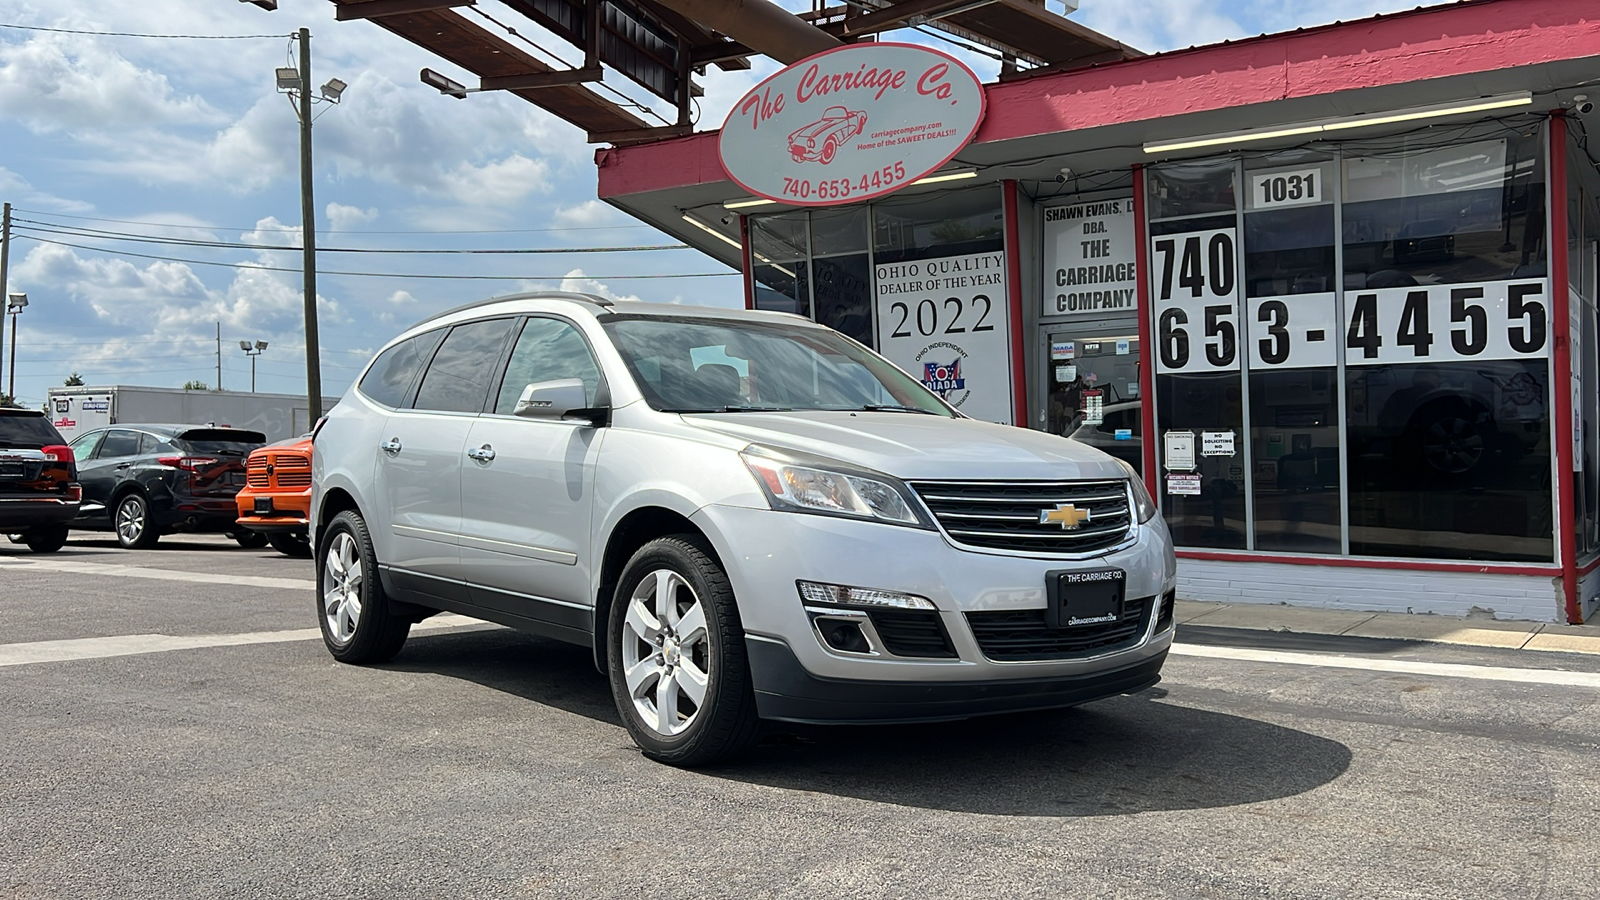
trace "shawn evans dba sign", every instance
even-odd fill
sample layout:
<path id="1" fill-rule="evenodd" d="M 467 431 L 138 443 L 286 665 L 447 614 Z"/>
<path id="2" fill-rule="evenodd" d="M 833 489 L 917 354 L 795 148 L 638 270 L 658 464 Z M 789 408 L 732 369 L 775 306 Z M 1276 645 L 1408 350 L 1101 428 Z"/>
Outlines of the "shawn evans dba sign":
<path id="1" fill-rule="evenodd" d="M 983 87 L 975 74 L 955 58 L 923 46 L 890 43 L 863 43 L 838 48 L 801 60 L 763 81 L 734 106 L 720 133 L 719 147 L 722 163 L 734 181 L 755 195 L 793 205 L 824 206 L 855 202 L 887 194 L 929 174 L 954 157 L 975 133 L 986 108 Z"/>
<path id="2" fill-rule="evenodd" d="M 1131 196 L 1088 203 L 1048 207 L 1044 209 L 1043 244 L 1045 287 L 1042 316 L 1096 316 L 1118 313 L 1133 314 L 1136 302 L 1136 240 Z"/>

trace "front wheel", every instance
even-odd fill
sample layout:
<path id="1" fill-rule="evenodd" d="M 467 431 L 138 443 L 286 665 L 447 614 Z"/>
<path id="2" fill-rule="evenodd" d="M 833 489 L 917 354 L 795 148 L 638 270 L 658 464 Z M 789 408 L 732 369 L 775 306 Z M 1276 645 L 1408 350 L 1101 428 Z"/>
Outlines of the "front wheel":
<path id="1" fill-rule="evenodd" d="M 378 573 L 377 562 L 368 530 L 362 517 L 354 510 L 345 510 L 334 517 L 328 526 L 317 568 L 318 600 L 318 617 L 325 643 L 331 655 L 343 662 L 357 664 L 385 662 L 397 654 L 408 637 L 410 622 L 393 614 L 389 608 Z"/>
<path id="2" fill-rule="evenodd" d="M 22 534 L 22 542 L 26 544 L 31 551 L 37 553 L 51 553 L 60 550 L 67 543 L 69 532 L 69 526 L 65 524 L 37 526 Z"/>
<path id="3" fill-rule="evenodd" d="M 691 767 L 728 759 L 747 749 L 756 737 L 758 723 L 742 628 L 731 586 L 724 571 L 696 535 L 680 535 L 653 540 L 635 553 L 622 574 L 610 613 L 608 667 L 614 699 L 629 733 L 647 757 L 672 765 Z"/>
<path id="4" fill-rule="evenodd" d="M 135 492 L 124 496 L 118 501 L 113 516 L 115 532 L 119 545 L 126 549 L 148 549 L 156 545 L 161 533 L 151 521 L 148 501 L 142 494 Z"/>

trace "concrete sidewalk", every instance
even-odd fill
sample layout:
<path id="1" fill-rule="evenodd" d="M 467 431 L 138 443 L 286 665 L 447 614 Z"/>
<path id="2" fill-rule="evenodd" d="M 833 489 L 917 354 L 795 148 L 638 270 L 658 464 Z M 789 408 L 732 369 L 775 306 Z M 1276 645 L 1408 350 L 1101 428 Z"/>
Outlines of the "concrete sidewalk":
<path id="1" fill-rule="evenodd" d="M 1304 608 L 1277 604 L 1239 604 L 1178 600 L 1175 614 L 1177 623 L 1184 626 L 1233 628 L 1321 635 L 1340 635 L 1522 650 L 1600 654 L 1600 625 L 1575 626 L 1547 623 Z"/>

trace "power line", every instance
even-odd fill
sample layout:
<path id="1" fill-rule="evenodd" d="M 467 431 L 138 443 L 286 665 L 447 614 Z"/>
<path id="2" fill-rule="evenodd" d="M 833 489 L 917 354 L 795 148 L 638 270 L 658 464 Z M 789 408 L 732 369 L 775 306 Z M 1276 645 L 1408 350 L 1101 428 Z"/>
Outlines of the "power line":
<path id="1" fill-rule="evenodd" d="M 580 277 L 598 280 L 648 280 L 678 278 L 701 278 L 738 276 L 739 272 L 594 275 L 585 272 L 581 276 L 505 275 L 465 275 L 345 271 L 318 269 L 321 274 L 340 276 L 439 280 L 559 281 L 563 281 L 570 277 Z M 268 266 L 251 263 L 232 263 L 138 253 L 53 240 L 30 235 L 16 234 L 14 238 L 113 255 L 227 268 L 297 273 L 303 270 L 295 267 Z"/>
<path id="2" fill-rule="evenodd" d="M 655 227 L 642 223 L 609 226 L 575 226 L 560 228 L 474 230 L 348 230 L 318 229 L 318 234 L 372 234 L 376 235 L 403 234 L 426 235 L 550 233 L 572 231 L 636 229 Z M 71 215 L 13 207 L 13 212 L 56 218 L 131 224 L 165 228 L 211 231 L 279 231 L 287 233 L 298 233 L 301 229 L 296 226 L 264 227 L 256 226 L 211 226 L 176 224 L 89 216 Z"/>
<path id="3" fill-rule="evenodd" d="M 292 37 L 292 35 L 274 34 L 228 35 L 163 34 L 155 33 L 139 33 L 80 30 L 1 23 L 0 28 L 65 34 L 164 39 L 199 39 L 224 40 L 260 39 Z"/>
<path id="4" fill-rule="evenodd" d="M 303 248 L 297 246 L 282 246 L 223 241 L 210 241 L 186 238 L 164 238 L 151 235 L 98 229 L 54 227 L 54 223 L 14 217 L 13 221 L 35 226 L 14 229 L 20 234 L 35 232 L 87 238 L 192 247 L 300 252 Z M 318 253 L 432 254 L 437 255 L 510 255 L 620 252 L 639 252 L 694 249 L 686 244 L 603 246 L 557 248 L 450 248 L 364 248 L 318 247 Z"/>

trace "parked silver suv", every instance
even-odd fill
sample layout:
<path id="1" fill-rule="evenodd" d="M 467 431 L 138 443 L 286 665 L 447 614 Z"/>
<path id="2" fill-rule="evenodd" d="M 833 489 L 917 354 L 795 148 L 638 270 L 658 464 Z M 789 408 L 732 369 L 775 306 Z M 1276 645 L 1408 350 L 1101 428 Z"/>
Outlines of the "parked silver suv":
<path id="1" fill-rule="evenodd" d="M 318 615 L 329 651 L 346 663 L 380 662 L 398 653 L 412 624 L 442 609 L 593 647 L 629 731 L 647 756 L 678 765 L 702 764 L 734 754 L 752 742 L 759 718 L 810 722 L 931 720 L 1072 705 L 1153 685 L 1171 645 L 1175 564 L 1169 534 L 1145 489 L 1124 463 L 1061 437 L 966 419 L 894 365 L 840 334 L 791 315 L 638 304 L 554 292 L 501 298 L 443 313 L 405 332 L 378 355 L 315 435 L 312 519 L 319 588 Z"/>

